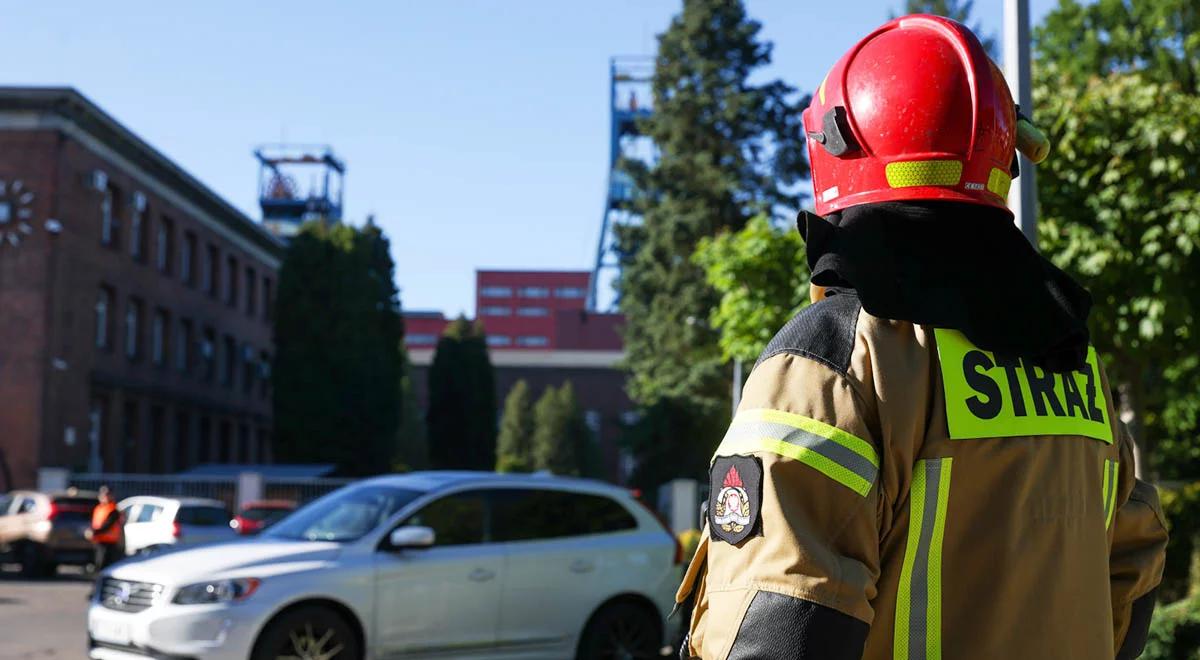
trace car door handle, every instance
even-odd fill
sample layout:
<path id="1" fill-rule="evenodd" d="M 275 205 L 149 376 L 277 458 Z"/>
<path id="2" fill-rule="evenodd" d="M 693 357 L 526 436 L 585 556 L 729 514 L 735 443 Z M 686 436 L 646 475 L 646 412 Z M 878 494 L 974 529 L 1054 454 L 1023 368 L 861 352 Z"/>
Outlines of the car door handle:
<path id="1" fill-rule="evenodd" d="M 569 566 L 569 570 L 575 573 L 587 573 L 593 571 L 595 567 L 595 563 L 589 560 L 580 559 L 572 562 Z"/>
<path id="2" fill-rule="evenodd" d="M 467 576 L 471 581 L 478 582 L 485 582 L 494 578 L 496 574 L 492 571 L 484 568 L 476 568 Z"/>

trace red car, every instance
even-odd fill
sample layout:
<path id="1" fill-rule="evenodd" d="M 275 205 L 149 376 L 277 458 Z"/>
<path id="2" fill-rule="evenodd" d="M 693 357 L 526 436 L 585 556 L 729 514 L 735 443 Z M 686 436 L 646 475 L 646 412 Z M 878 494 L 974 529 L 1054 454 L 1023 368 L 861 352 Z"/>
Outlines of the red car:
<path id="1" fill-rule="evenodd" d="M 297 503 L 289 500 L 266 500 L 247 503 L 229 524 L 241 535 L 251 535 L 259 532 L 285 517 L 297 508 Z"/>

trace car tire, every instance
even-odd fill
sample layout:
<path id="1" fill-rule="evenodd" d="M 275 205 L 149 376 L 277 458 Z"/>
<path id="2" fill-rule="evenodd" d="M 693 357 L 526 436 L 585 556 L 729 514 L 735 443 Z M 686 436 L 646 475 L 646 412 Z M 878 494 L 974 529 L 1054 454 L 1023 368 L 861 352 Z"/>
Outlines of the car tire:
<path id="1" fill-rule="evenodd" d="M 44 558 L 41 546 L 35 543 L 29 542 L 21 544 L 18 554 L 19 561 L 21 568 L 21 575 L 27 578 L 34 578 L 45 577 L 48 573 L 47 569 L 49 565 Z"/>
<path id="2" fill-rule="evenodd" d="M 592 660 L 659 659 L 662 642 L 659 623 L 656 615 L 647 607 L 627 602 L 619 602 L 604 606 L 589 621 L 581 637 L 576 660 Z"/>
<path id="3" fill-rule="evenodd" d="M 330 660 L 361 660 L 363 656 L 358 637 L 355 631 L 342 615 L 330 608 L 314 605 L 306 605 L 286 611 L 268 623 L 258 638 L 251 655 L 251 660 L 276 660 L 280 658 L 301 658 L 318 657 Z"/>

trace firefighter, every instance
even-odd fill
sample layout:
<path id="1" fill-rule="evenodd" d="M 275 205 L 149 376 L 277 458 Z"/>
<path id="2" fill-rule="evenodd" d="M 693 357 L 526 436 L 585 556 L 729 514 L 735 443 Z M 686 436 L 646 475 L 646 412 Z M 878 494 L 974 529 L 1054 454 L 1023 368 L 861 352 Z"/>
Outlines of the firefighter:
<path id="1" fill-rule="evenodd" d="M 119 560 L 124 555 L 122 516 L 116 505 L 115 497 L 107 486 L 101 486 L 98 492 L 99 503 L 93 510 L 89 536 L 95 548 L 94 570 L 100 571 Z"/>
<path id="2" fill-rule="evenodd" d="M 1089 293 L 1031 248 L 1004 203 L 1016 168 L 1015 150 L 1044 158 L 1048 144 L 1015 107 L 1004 78 L 968 28 L 945 18 L 917 14 L 891 21 L 868 35 L 833 66 L 804 114 L 817 214 L 802 213 L 797 223 L 806 240 L 814 301 L 774 336 L 747 380 L 739 408 L 711 463 L 704 536 L 676 597 L 690 620 L 680 657 L 853 659 L 1134 658 L 1141 652 L 1163 567 L 1167 533 L 1154 487 L 1135 479 L 1130 439 L 1117 419 L 1106 375 L 1088 338 Z"/>

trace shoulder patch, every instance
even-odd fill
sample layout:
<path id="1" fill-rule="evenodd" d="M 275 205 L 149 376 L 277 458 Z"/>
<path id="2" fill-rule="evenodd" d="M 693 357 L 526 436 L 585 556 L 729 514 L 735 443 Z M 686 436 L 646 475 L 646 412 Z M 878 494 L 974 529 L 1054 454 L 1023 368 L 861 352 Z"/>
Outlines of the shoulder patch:
<path id="1" fill-rule="evenodd" d="M 852 292 L 840 292 L 804 309 L 785 325 L 770 342 L 757 361 L 755 366 L 776 355 L 783 354 L 794 354 L 821 362 L 843 375 L 847 373 L 855 342 L 857 321 L 862 307 L 859 298 Z"/>

